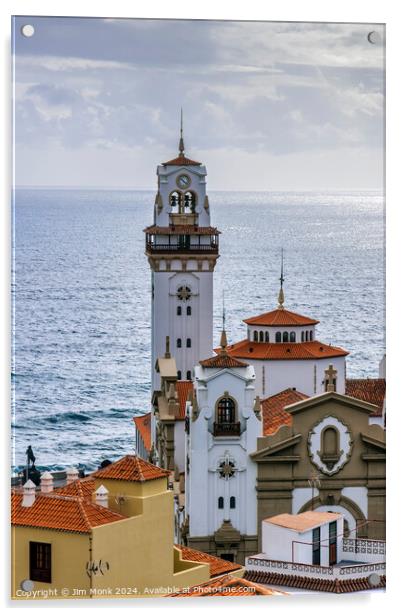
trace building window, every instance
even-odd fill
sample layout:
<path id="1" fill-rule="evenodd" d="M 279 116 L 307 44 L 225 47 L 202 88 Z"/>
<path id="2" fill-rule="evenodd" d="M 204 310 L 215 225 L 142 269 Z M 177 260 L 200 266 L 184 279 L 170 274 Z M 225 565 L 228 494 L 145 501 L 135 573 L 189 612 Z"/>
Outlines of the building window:
<path id="1" fill-rule="evenodd" d="M 171 208 L 176 208 L 177 206 L 180 210 L 180 205 L 181 197 L 180 193 L 177 191 L 175 191 L 171 193 L 169 199 Z"/>
<path id="2" fill-rule="evenodd" d="M 261 331 L 259 333 L 259 341 L 262 342 L 264 341 L 264 333 L 265 332 Z"/>
<path id="3" fill-rule="evenodd" d="M 35 542 L 29 542 L 29 570 L 30 568 L 29 579 L 32 581 L 51 583 L 51 544 Z"/>
<path id="4" fill-rule="evenodd" d="M 186 313 L 187 311 L 187 316 L 191 316 L 192 312 L 191 306 L 187 306 Z"/>
<path id="5" fill-rule="evenodd" d="M 181 338 L 178 338 L 177 341 L 177 348 L 181 348 L 182 347 L 182 343 Z"/>
<path id="6" fill-rule="evenodd" d="M 305 340 L 305 335 L 303 330 L 301 333 L 301 341 L 304 342 Z"/>
<path id="7" fill-rule="evenodd" d="M 178 381 L 179 380 L 181 380 L 182 376 L 182 374 L 180 370 L 177 372 Z"/>
<path id="8" fill-rule="evenodd" d="M 231 496 L 230 499 L 230 509 L 235 509 L 236 507 L 236 498 L 233 496 Z"/>
<path id="9" fill-rule="evenodd" d="M 254 342 L 258 342 L 258 332 L 256 331 L 254 331 Z"/>
<path id="10" fill-rule="evenodd" d="M 269 342 L 269 333 L 267 330 L 265 333 L 265 342 Z"/>
<path id="11" fill-rule="evenodd" d="M 181 306 L 177 306 L 177 316 L 181 316 L 182 314 L 182 310 Z"/>
<path id="12" fill-rule="evenodd" d="M 218 509 L 223 509 L 224 507 L 224 499 L 221 495 L 218 499 Z"/>
<path id="13" fill-rule="evenodd" d="M 289 342 L 289 335 L 287 331 L 286 331 L 284 332 L 283 333 L 283 342 L 285 343 Z"/>
<path id="14" fill-rule="evenodd" d="M 188 338 L 186 340 L 186 346 L 187 348 L 191 348 L 191 340 L 192 339 Z"/>
<path id="15" fill-rule="evenodd" d="M 235 423 L 235 404 L 232 398 L 225 397 L 220 399 L 218 403 L 217 414 L 217 419 L 218 423 Z"/>
<path id="16" fill-rule="evenodd" d="M 295 332 L 291 331 L 293 332 L 290 332 L 290 342 L 295 342 L 296 340 L 296 336 Z"/>
<path id="17" fill-rule="evenodd" d="M 276 332 L 275 337 L 275 339 L 276 343 L 280 343 L 282 340 L 281 332 Z"/>
<path id="18" fill-rule="evenodd" d="M 310 330 L 310 341 L 314 340 L 313 339 L 313 332 L 314 331 Z"/>
<path id="19" fill-rule="evenodd" d="M 320 527 L 313 529 L 313 533 L 312 554 L 312 564 L 315 565 L 320 565 Z"/>
<path id="20" fill-rule="evenodd" d="M 187 374 L 187 380 L 190 381 L 191 379 L 191 372 L 189 369 L 186 374 Z"/>

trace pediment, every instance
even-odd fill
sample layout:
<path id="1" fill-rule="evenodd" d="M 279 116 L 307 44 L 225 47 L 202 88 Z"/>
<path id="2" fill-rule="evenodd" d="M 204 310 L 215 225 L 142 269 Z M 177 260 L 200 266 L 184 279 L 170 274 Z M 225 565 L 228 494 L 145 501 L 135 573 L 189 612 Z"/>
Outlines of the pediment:
<path id="1" fill-rule="evenodd" d="M 300 460 L 300 456 L 292 453 L 285 455 L 283 454 L 288 450 L 295 446 L 302 440 L 302 436 L 300 433 L 274 443 L 252 453 L 250 456 L 255 462 L 262 462 L 271 460 L 287 462 Z M 276 455 L 280 453 L 280 456 Z"/>

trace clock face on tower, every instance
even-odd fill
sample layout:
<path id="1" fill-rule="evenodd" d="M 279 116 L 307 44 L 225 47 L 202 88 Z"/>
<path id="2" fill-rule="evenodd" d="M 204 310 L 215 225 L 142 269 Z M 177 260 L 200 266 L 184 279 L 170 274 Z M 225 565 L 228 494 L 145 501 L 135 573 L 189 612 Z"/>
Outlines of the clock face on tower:
<path id="1" fill-rule="evenodd" d="M 188 175 L 183 174 L 178 176 L 176 182 L 179 188 L 185 189 L 189 187 L 191 183 L 191 179 L 190 178 Z"/>

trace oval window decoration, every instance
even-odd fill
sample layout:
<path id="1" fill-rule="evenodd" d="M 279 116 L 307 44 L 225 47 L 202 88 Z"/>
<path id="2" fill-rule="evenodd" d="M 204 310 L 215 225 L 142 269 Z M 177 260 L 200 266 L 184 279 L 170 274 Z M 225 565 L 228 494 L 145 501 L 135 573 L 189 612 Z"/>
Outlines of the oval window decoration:
<path id="1" fill-rule="evenodd" d="M 191 295 L 191 289 L 187 286 L 180 286 L 177 292 L 177 297 L 182 301 L 186 301 L 190 299 Z"/>
<path id="2" fill-rule="evenodd" d="M 349 427 L 338 418 L 334 416 L 327 416 L 312 427 L 309 433 L 307 442 L 308 452 L 312 462 L 318 469 L 327 475 L 335 475 L 348 462 L 351 456 L 353 444 L 353 439 Z"/>

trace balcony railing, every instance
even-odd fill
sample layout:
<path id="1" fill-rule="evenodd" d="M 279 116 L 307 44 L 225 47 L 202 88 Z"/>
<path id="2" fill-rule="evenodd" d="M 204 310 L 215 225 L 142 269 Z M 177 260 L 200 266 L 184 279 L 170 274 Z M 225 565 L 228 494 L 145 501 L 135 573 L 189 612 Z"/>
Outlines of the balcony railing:
<path id="1" fill-rule="evenodd" d="M 207 244 L 162 244 L 150 242 L 146 242 L 146 251 L 150 253 L 168 252 L 169 253 L 195 253 L 199 252 L 206 253 L 218 253 L 218 244 L 214 242 Z"/>
<path id="2" fill-rule="evenodd" d="M 235 423 L 229 422 L 214 422 L 214 436 L 240 436 L 240 422 L 233 422 Z"/>

